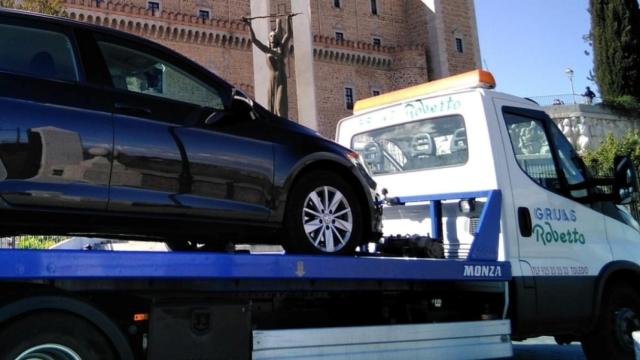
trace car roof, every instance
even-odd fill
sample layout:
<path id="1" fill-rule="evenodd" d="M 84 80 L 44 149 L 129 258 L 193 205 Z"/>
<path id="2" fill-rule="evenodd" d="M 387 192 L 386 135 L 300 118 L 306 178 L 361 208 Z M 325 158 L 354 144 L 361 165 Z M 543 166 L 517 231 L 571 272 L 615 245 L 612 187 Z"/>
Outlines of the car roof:
<path id="1" fill-rule="evenodd" d="M 35 20 L 42 23 L 53 24 L 76 28 L 80 28 L 103 33 L 109 33 L 120 37 L 124 36 L 130 39 L 138 41 L 142 40 L 149 41 L 144 38 L 137 36 L 131 34 L 123 31 L 101 26 L 59 16 L 48 15 L 34 12 L 15 9 L 4 8 L 0 8 L 0 15 L 6 15 L 10 17 L 28 20 Z"/>
<path id="2" fill-rule="evenodd" d="M 179 58 L 182 61 L 186 61 L 190 64 L 196 67 L 201 71 L 204 71 L 214 76 L 217 81 L 230 87 L 234 87 L 217 74 L 201 65 L 189 58 L 170 48 L 159 43 L 140 36 L 123 31 L 103 26 L 88 23 L 59 16 L 48 15 L 44 14 L 21 10 L 4 8 L 0 7 L 0 17 L 7 16 L 11 18 L 35 21 L 47 24 L 54 24 L 78 29 L 78 28 L 103 34 L 110 35 L 135 42 L 143 43 L 147 46 L 171 53 L 175 57 Z"/>

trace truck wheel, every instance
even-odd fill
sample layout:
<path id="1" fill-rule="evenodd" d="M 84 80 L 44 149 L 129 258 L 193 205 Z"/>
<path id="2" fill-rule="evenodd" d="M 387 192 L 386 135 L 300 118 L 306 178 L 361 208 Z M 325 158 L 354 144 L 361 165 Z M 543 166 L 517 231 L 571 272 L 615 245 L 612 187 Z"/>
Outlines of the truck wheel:
<path id="1" fill-rule="evenodd" d="M 77 316 L 63 313 L 44 312 L 32 314 L 14 321 L 0 331 L 0 353 L 3 359 L 22 360 L 116 360 L 114 350 L 110 342 L 101 331 L 87 321 Z"/>
<path id="2" fill-rule="evenodd" d="M 596 330 L 592 333 L 587 335 L 582 341 L 582 347 L 584 352 L 588 359 L 634 359 L 634 342 L 632 336 L 632 332 L 640 329 L 640 297 L 635 289 L 624 283 L 619 283 L 609 288 L 608 293 L 605 293 L 606 298 L 603 300 L 600 317 L 597 323 Z"/>
<path id="3" fill-rule="evenodd" d="M 303 253 L 346 254 L 351 254 L 361 242 L 363 230 L 362 209 L 353 189 L 348 183 L 334 173 L 326 171 L 314 171 L 305 175 L 297 181 L 289 195 L 289 200 L 285 217 L 285 229 L 287 233 L 287 240 L 284 247 L 287 252 Z"/>

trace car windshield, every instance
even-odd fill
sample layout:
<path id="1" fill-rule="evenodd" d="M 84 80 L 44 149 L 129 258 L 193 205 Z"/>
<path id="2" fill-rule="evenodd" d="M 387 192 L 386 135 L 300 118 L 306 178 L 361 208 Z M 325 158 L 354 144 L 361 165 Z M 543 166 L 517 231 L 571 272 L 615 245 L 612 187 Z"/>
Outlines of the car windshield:
<path id="1" fill-rule="evenodd" d="M 468 156 L 468 148 L 466 130 L 463 117 L 459 115 L 452 115 L 443 117 L 426 119 L 373 130 L 355 135 L 351 142 L 351 147 L 359 153 L 373 174 L 387 174 L 429 169 L 463 164 L 467 162 Z"/>

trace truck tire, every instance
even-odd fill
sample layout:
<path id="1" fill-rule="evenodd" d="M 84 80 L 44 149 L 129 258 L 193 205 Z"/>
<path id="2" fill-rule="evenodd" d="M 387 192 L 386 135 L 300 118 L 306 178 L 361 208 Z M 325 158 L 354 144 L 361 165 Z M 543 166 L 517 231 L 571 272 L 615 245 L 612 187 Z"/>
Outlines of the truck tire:
<path id="1" fill-rule="evenodd" d="M 352 254 L 361 243 L 363 231 L 363 224 L 362 207 L 352 187 L 343 179 L 331 171 L 316 170 L 303 175 L 294 185 L 289 195 L 289 199 L 284 222 L 286 234 L 285 250 L 289 252 L 315 254 Z"/>
<path id="2" fill-rule="evenodd" d="M 89 322 L 77 316 L 60 312 L 37 312 L 15 320 L 3 328 L 0 332 L 0 352 L 2 359 L 19 360 L 88 360 L 115 360 L 116 356 L 112 345 L 105 335 Z"/>
<path id="3" fill-rule="evenodd" d="M 617 283 L 605 290 L 600 316 L 597 323 L 595 331 L 582 338 L 582 348 L 588 360 L 603 359 L 634 359 L 634 342 L 631 333 L 640 329 L 640 297 L 635 289 L 625 283 Z"/>

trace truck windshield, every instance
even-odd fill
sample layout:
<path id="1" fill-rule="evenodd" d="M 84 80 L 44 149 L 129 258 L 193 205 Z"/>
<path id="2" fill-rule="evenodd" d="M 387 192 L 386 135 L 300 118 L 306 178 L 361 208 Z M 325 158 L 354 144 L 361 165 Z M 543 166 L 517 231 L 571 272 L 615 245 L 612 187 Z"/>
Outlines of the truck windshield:
<path id="1" fill-rule="evenodd" d="M 428 169 L 458 165 L 466 163 L 468 159 L 468 148 L 466 130 L 463 117 L 459 115 L 453 115 L 444 117 L 425 119 L 368 131 L 354 136 L 351 142 L 351 148 L 360 153 L 366 164 L 373 174 L 387 174 Z"/>

